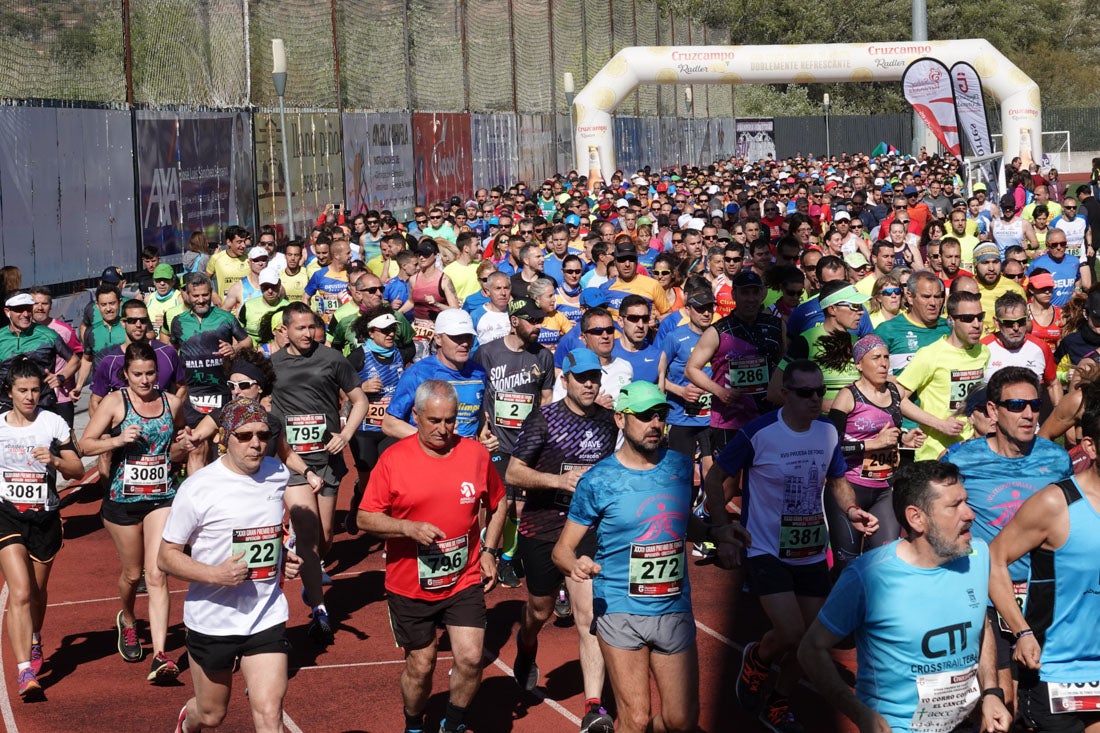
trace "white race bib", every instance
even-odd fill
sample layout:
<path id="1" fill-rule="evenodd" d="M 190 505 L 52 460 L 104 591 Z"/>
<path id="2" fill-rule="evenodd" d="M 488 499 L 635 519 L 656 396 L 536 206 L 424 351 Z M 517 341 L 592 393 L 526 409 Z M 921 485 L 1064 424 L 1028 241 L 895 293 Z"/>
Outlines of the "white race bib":
<path id="1" fill-rule="evenodd" d="M 306 415 L 287 415 L 286 420 L 286 440 L 291 449 L 300 454 L 319 452 L 325 449 L 324 436 L 327 426 L 327 422 L 324 414 L 308 414 Z"/>
<path id="2" fill-rule="evenodd" d="M 48 490 L 47 474 L 43 472 L 27 471 L 4 471 L 0 477 L 0 496 L 20 511 L 35 510 L 41 510 L 46 502 Z"/>
<path id="3" fill-rule="evenodd" d="M 207 414 L 222 406 L 222 394 L 216 394 L 201 395 L 193 394 L 189 394 L 189 400 L 194 409 L 200 413 Z"/>
<path id="4" fill-rule="evenodd" d="M 945 672 L 918 676 L 916 682 L 918 694 L 918 703 L 911 724 L 911 730 L 915 733 L 949 733 L 959 726 L 974 708 L 980 697 L 976 666 L 969 669 Z"/>
<path id="5" fill-rule="evenodd" d="M 169 475 L 169 465 L 168 456 L 161 454 L 147 454 L 126 457 L 123 463 L 122 490 L 122 496 L 137 496 L 154 498 L 168 493 L 170 484 Z"/>

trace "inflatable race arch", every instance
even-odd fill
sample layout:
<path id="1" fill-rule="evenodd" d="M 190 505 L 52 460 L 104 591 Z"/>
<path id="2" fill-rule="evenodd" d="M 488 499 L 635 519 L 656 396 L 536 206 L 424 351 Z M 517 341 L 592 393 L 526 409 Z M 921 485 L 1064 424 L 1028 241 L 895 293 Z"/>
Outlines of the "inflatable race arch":
<path id="1" fill-rule="evenodd" d="M 985 39 L 960 40 L 853 44 L 816 44 L 777 46 L 628 47 L 621 50 L 578 93 L 574 102 L 575 167 L 585 173 L 597 163 L 606 178 L 615 170 L 612 111 L 641 84 L 707 84 L 879 82 L 900 81 L 909 63 L 922 57 L 935 58 L 948 67 L 963 60 L 976 68 L 985 90 L 1000 103 L 1004 160 L 1011 160 L 1030 139 L 1031 156 L 1038 161 L 1042 154 L 1040 91 L 1038 85 Z"/>

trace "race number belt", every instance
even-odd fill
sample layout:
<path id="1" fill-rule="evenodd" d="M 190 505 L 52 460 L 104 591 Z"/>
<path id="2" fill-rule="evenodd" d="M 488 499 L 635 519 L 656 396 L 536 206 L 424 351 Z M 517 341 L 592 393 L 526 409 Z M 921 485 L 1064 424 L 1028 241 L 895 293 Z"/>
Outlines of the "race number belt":
<path id="1" fill-rule="evenodd" d="M 524 421 L 534 407 L 534 395 L 511 392 L 501 392 L 496 395 L 494 403 L 494 424 L 499 427 L 516 429 L 521 427 Z"/>
<path id="2" fill-rule="evenodd" d="M 573 496 L 573 491 L 556 490 L 553 502 L 556 507 L 562 510 L 569 510 Z M 576 463 L 562 463 L 560 473 L 563 474 L 575 470 L 588 468 L 593 464 Z"/>
<path id="3" fill-rule="evenodd" d="M 286 437 L 288 445 L 296 452 L 301 454 L 319 452 L 325 450 L 324 436 L 327 424 L 324 414 L 307 414 L 305 415 L 287 415 L 286 420 Z"/>
<path id="4" fill-rule="evenodd" d="M 828 534 L 823 513 L 807 514 L 782 514 L 779 541 L 779 558 L 784 559 L 794 559 L 811 557 L 824 551 L 828 538 Z"/>
<path id="5" fill-rule="evenodd" d="M 628 594 L 633 597 L 642 597 L 653 598 L 678 596 L 682 592 L 685 566 L 684 539 L 654 543 L 632 543 L 629 564 L 629 581 Z"/>
<path id="6" fill-rule="evenodd" d="M 222 394 L 216 394 L 200 395 L 196 394 L 189 394 L 189 400 L 193 408 L 197 411 L 204 414 L 208 414 L 222 405 Z"/>
<path id="7" fill-rule="evenodd" d="M 391 399 L 390 397 L 384 397 L 376 401 L 369 402 L 367 412 L 360 429 L 365 431 L 368 426 L 381 427 L 386 411 Z"/>
<path id="8" fill-rule="evenodd" d="M 265 580 L 277 577 L 279 565 L 281 559 L 283 526 L 279 524 L 254 528 L 236 529 L 232 530 L 232 543 L 231 554 L 236 555 L 243 552 L 242 561 L 246 563 L 249 570 L 248 580 Z"/>
<path id="9" fill-rule="evenodd" d="M 900 461 L 900 457 L 896 446 L 885 448 L 865 451 L 861 469 L 861 477 L 865 479 L 882 480 L 891 479 Z"/>
<path id="10" fill-rule="evenodd" d="M 953 411 L 963 407 L 970 392 L 978 384 L 984 381 L 984 369 L 950 370 L 950 392 L 949 409 Z"/>
<path id="11" fill-rule="evenodd" d="M 756 357 L 746 357 L 730 360 L 729 365 L 729 377 L 730 387 L 740 390 L 744 394 L 756 396 L 766 393 L 769 377 L 766 359 L 757 355 Z"/>
<path id="12" fill-rule="evenodd" d="M 1100 681 L 1079 683 L 1062 683 L 1048 682 L 1047 686 L 1051 713 L 1055 714 L 1085 712 L 1092 713 L 1100 711 Z"/>
<path id="13" fill-rule="evenodd" d="M 1021 612 L 1025 613 L 1028 588 L 1028 580 L 1014 581 L 1012 583 L 1014 597 L 1017 605 Z M 998 611 L 997 617 L 1000 629 L 1006 633 L 1012 633 L 1011 629 Z"/>
<path id="14" fill-rule="evenodd" d="M 712 395 L 709 393 L 704 393 L 699 399 L 693 402 L 685 402 L 684 407 L 685 415 L 689 417 L 705 418 L 710 416 L 712 404 Z M 731 385 L 732 383 L 732 369 L 731 371 Z"/>
<path id="15" fill-rule="evenodd" d="M 434 322 L 427 319 L 414 319 L 413 324 L 414 338 L 420 340 L 431 340 L 434 336 Z"/>
<path id="16" fill-rule="evenodd" d="M 420 587 L 425 590 L 439 590 L 455 586 L 468 564 L 467 535 L 450 539 L 439 540 L 426 547 L 417 545 L 417 562 Z"/>
<path id="17" fill-rule="evenodd" d="M 168 456 L 161 454 L 144 454 L 133 456 L 127 456 L 123 462 L 122 487 L 122 495 L 132 497 L 138 496 L 142 497 L 153 498 L 167 494 L 169 490 L 169 463 Z"/>
<path id="18" fill-rule="evenodd" d="M 0 483 L 0 494 L 4 500 L 13 505 L 18 511 L 39 510 L 43 509 L 46 502 L 48 490 L 48 481 L 46 472 L 26 471 L 3 471 Z"/>

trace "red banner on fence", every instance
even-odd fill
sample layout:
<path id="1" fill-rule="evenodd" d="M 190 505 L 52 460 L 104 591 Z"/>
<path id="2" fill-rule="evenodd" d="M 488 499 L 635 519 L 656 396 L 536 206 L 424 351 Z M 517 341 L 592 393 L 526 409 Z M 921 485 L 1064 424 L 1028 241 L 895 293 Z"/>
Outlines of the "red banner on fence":
<path id="1" fill-rule="evenodd" d="M 417 201 L 422 205 L 448 199 L 453 195 L 468 197 L 473 191 L 471 132 L 470 116 L 464 113 L 427 113 L 413 112 L 412 122 L 416 168 L 416 189 Z"/>

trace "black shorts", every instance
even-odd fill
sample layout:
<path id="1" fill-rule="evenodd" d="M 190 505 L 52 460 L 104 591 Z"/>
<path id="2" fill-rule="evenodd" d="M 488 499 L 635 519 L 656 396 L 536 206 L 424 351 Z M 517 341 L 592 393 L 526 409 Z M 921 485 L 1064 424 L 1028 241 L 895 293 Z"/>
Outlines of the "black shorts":
<path id="1" fill-rule="evenodd" d="M 172 498 L 160 500 L 148 500 L 132 502 L 118 502 L 104 497 L 101 508 L 101 516 L 104 521 L 123 526 L 132 526 L 141 524 L 146 516 L 159 509 L 172 506 Z"/>
<path id="2" fill-rule="evenodd" d="M 713 455 L 711 435 L 713 430 L 707 426 L 690 426 L 670 425 L 668 432 L 668 447 L 672 450 L 694 458 L 697 452 L 703 457 L 709 457 Z"/>
<path id="3" fill-rule="evenodd" d="M 21 513 L 6 502 L 0 501 L 0 549 L 12 545 L 24 545 L 31 560 L 45 564 L 51 562 L 63 545 L 62 523 L 59 511 L 32 511 Z"/>
<path id="4" fill-rule="evenodd" d="M 471 627 L 484 629 L 486 624 L 486 610 L 483 588 L 479 585 L 474 585 L 438 602 L 410 598 L 392 593 L 388 593 L 388 606 L 391 629 L 397 646 L 406 650 L 417 650 L 431 645 L 435 639 L 437 629 L 449 626 Z"/>
<path id="5" fill-rule="evenodd" d="M 308 469 L 313 471 L 323 480 L 323 486 L 317 495 L 329 498 L 336 497 L 343 478 L 347 473 L 347 467 L 342 453 L 335 455 L 324 453 L 316 453 L 306 454 L 302 457 Z M 295 486 L 309 483 L 304 475 L 291 471 L 288 486 Z M 315 459 L 314 456 L 323 456 Z"/>
<path id="6" fill-rule="evenodd" d="M 793 592 L 796 596 L 825 598 L 830 593 L 830 577 L 827 563 L 823 561 L 807 565 L 790 565 L 771 555 L 760 555 L 747 558 L 745 562 L 750 587 L 756 595 L 761 596 L 789 592 Z"/>
<path id="7" fill-rule="evenodd" d="M 992 628 L 997 654 L 996 668 L 999 670 L 1011 668 L 1013 662 L 1012 657 L 1012 650 L 1015 640 L 1012 634 L 1001 629 L 999 615 L 994 607 L 989 606 L 987 610 L 987 616 Z"/>
<path id="8" fill-rule="evenodd" d="M 512 500 L 518 499 L 522 502 L 525 498 L 525 490 L 508 484 L 505 479 L 507 468 L 510 462 L 511 454 L 498 451 L 494 451 L 490 454 L 493 465 L 505 486 L 507 499 Z"/>
<path id="9" fill-rule="evenodd" d="M 737 429 L 727 429 L 712 427 L 710 430 L 710 444 L 713 456 L 717 457 L 728 443 L 739 430 Z"/>
<path id="10" fill-rule="evenodd" d="M 1023 725 L 1037 733 L 1083 733 L 1086 727 L 1100 722 L 1100 713 L 1064 712 L 1055 714 L 1051 710 L 1047 683 L 1039 681 L 1037 671 L 1021 669 L 1018 690 L 1018 714 Z"/>
<path id="11" fill-rule="evenodd" d="M 186 647 L 190 661 L 208 673 L 232 671 L 236 658 L 269 653 L 289 654 L 290 644 L 286 637 L 286 623 L 280 623 L 251 635 L 235 635 L 213 636 L 190 630 L 186 630 Z"/>
<path id="12" fill-rule="evenodd" d="M 565 578 L 552 560 L 552 550 L 557 541 L 526 537 L 520 533 L 518 537 L 517 556 L 522 560 L 528 593 L 532 596 L 543 597 L 556 595 Z M 596 531 L 590 528 L 578 545 L 575 553 L 577 557 L 584 555 L 594 557 L 597 547 Z"/>

